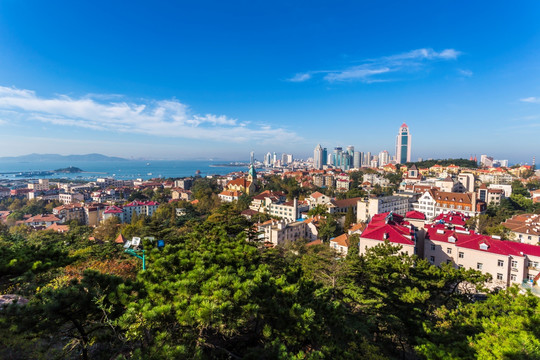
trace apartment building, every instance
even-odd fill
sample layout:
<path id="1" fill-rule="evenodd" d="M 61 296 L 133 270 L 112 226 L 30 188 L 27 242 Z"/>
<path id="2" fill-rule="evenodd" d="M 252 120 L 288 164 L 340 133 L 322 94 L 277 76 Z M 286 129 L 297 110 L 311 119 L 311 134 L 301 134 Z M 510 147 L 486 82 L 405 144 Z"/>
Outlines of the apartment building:
<path id="1" fill-rule="evenodd" d="M 303 221 L 293 222 L 286 220 L 270 220 L 257 225 L 257 229 L 260 233 L 259 236 L 259 240 L 278 246 L 285 244 L 287 242 L 293 242 L 298 240 L 311 238 L 308 227 L 306 222 Z"/>
<path id="2" fill-rule="evenodd" d="M 491 275 L 492 279 L 486 286 L 492 289 L 498 288 L 503 289 L 514 284 L 521 284 L 525 282 L 530 282 L 539 274 L 540 252 L 540 247 L 532 245 L 502 240 L 492 237 L 478 234 L 458 226 L 450 227 L 444 224 L 437 223 L 425 226 L 427 232 L 424 243 L 425 258 L 434 265 L 439 265 L 446 263 L 459 267 L 475 269 Z"/>
<path id="3" fill-rule="evenodd" d="M 409 210 L 409 198 L 402 196 L 386 196 L 382 197 L 371 198 L 358 201 L 357 218 L 357 222 L 367 222 L 376 215 L 381 213 L 392 212 L 404 216 Z"/>
<path id="4" fill-rule="evenodd" d="M 402 246 L 401 252 L 411 255 L 422 253 L 422 249 L 420 247 L 421 243 L 417 241 L 416 231 L 415 227 L 403 221 L 403 217 L 399 215 L 391 213 L 376 214 L 360 236 L 359 244 L 360 250 L 360 255 L 364 255 L 369 248 L 376 246 L 387 241 L 393 244 Z"/>

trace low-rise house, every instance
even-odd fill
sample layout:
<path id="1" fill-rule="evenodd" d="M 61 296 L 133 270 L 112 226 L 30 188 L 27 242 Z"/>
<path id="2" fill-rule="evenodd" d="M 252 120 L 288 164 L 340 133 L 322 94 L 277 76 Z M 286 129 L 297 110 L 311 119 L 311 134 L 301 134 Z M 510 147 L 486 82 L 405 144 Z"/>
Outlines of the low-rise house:
<path id="1" fill-rule="evenodd" d="M 512 217 L 504 222 L 503 225 L 510 230 L 513 235 L 513 240 L 518 241 L 524 243 L 535 245 L 540 245 L 540 214 L 519 214 Z"/>
<path id="2" fill-rule="evenodd" d="M 72 220 L 76 220 L 83 225 L 85 222 L 85 213 L 83 205 L 79 203 L 72 203 L 53 208 L 53 214 L 61 219 L 62 222 L 64 223 L 68 222 Z"/>
<path id="3" fill-rule="evenodd" d="M 218 194 L 219 199 L 224 202 L 229 202 L 238 201 L 242 193 L 239 191 L 223 190 L 222 192 Z"/>
<path id="4" fill-rule="evenodd" d="M 193 199 L 193 196 L 191 191 L 180 188 L 173 188 L 171 191 L 171 198 L 174 200 L 184 200 L 189 201 Z"/>
<path id="5" fill-rule="evenodd" d="M 328 212 L 332 214 L 337 213 L 347 213 L 350 206 L 356 216 L 358 209 L 358 203 L 364 199 L 361 197 L 356 197 L 354 198 L 342 199 L 340 200 L 336 199 L 332 200 L 327 204 Z"/>
<path id="6" fill-rule="evenodd" d="M 59 233 L 65 233 L 69 231 L 69 225 L 58 225 L 57 223 L 53 223 L 53 224 L 49 226 L 44 230 L 50 230 L 55 231 Z"/>
<path id="7" fill-rule="evenodd" d="M 346 256 L 348 253 L 349 246 L 350 244 L 349 239 L 350 235 L 347 233 L 345 233 L 341 235 L 330 239 L 330 247 L 334 249 L 342 256 Z"/>
<path id="8" fill-rule="evenodd" d="M 318 205 L 326 205 L 330 203 L 332 199 L 332 198 L 317 191 L 313 193 L 306 199 L 310 209 L 314 208 Z"/>
<path id="9" fill-rule="evenodd" d="M 47 228 L 53 224 L 58 223 L 61 221 L 59 218 L 51 214 L 41 214 L 43 215 L 38 215 L 32 216 L 24 221 L 24 223 L 28 226 L 36 228 L 37 227 Z"/>

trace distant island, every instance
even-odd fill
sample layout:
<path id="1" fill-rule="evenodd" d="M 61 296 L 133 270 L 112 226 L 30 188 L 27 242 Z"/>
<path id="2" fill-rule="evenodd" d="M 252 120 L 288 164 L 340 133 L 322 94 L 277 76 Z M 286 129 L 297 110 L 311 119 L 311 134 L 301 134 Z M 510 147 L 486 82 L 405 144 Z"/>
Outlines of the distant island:
<path id="1" fill-rule="evenodd" d="M 77 167 L 70 166 L 70 167 L 58 169 L 57 169 L 52 172 L 59 173 L 79 173 L 83 172 L 83 170 Z"/>
<path id="2" fill-rule="evenodd" d="M 59 161 L 82 162 L 109 161 L 128 161 L 130 160 L 118 157 L 112 157 L 100 154 L 95 153 L 91 154 L 77 155 L 70 155 L 48 154 L 39 154 L 34 153 L 26 155 L 11 157 L 0 157 L 0 161 L 35 162 L 50 162 Z"/>

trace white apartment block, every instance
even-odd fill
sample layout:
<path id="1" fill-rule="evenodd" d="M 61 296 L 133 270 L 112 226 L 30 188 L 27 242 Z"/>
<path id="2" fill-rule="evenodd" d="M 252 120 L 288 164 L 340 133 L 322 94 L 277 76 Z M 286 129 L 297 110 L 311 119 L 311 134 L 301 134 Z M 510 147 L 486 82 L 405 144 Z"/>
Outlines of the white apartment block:
<path id="1" fill-rule="evenodd" d="M 383 196 L 385 197 L 370 198 L 366 200 L 357 201 L 357 222 L 368 222 L 374 215 L 391 211 L 403 216 L 409 211 L 409 198 L 404 196 Z"/>

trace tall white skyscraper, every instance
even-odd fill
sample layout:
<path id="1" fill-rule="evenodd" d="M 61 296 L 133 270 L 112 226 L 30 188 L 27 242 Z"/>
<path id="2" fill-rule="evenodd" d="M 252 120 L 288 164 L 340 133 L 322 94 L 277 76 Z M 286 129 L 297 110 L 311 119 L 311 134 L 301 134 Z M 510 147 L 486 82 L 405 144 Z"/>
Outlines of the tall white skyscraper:
<path id="1" fill-rule="evenodd" d="M 323 159 L 323 149 L 321 145 L 319 144 L 318 144 L 315 149 L 314 152 L 314 168 L 317 169 L 322 169 L 323 167 L 323 163 L 325 162 Z"/>
<path id="2" fill-rule="evenodd" d="M 390 161 L 390 157 L 388 151 L 384 150 L 385 151 L 380 152 L 378 158 L 379 162 L 379 166 L 383 166 L 387 165 Z"/>
<path id="3" fill-rule="evenodd" d="M 396 142 L 396 163 L 403 164 L 411 161 L 411 137 L 408 126 L 404 122 L 400 127 Z"/>

